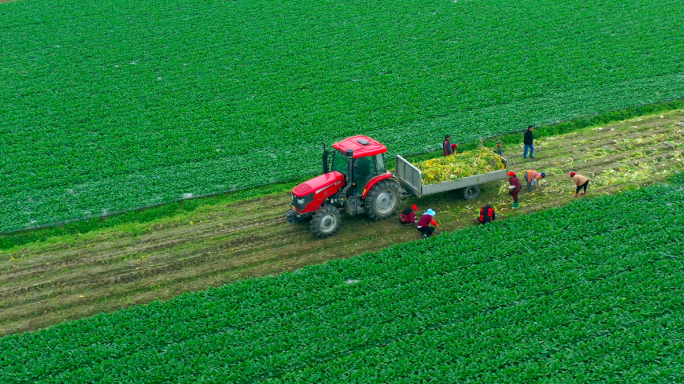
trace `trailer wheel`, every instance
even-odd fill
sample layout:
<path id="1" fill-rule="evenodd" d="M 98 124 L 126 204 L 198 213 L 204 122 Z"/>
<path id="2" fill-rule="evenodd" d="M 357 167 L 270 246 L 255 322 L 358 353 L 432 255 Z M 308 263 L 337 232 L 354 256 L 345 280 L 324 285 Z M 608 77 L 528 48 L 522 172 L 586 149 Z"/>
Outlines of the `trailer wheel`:
<path id="1" fill-rule="evenodd" d="M 394 215 L 401 203 L 402 196 L 398 185 L 395 181 L 387 180 L 382 180 L 372 188 L 365 198 L 364 207 L 368 216 L 375 221 L 387 219 Z"/>
<path id="2" fill-rule="evenodd" d="M 480 187 L 477 185 L 472 186 L 466 187 L 461 190 L 463 198 L 466 200 L 472 200 L 478 197 L 480 193 Z"/>
<path id="3" fill-rule="evenodd" d="M 328 237 L 334 234 L 339 229 L 341 222 L 341 216 L 339 210 L 335 207 L 331 205 L 325 205 L 320 208 L 313 216 L 311 223 L 311 230 L 317 237 L 322 238 Z"/>

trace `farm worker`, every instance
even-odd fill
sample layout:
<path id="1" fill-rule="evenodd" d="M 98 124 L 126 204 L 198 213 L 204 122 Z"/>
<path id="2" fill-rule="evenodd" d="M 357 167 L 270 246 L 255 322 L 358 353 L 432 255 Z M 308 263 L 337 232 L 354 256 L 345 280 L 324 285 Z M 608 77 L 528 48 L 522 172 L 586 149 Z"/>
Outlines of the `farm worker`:
<path id="1" fill-rule="evenodd" d="M 545 178 L 546 177 L 546 173 L 542 172 L 543 173 L 539 173 L 533 170 L 529 170 L 525 172 L 525 178 L 527 182 L 527 191 L 531 193 L 532 185 L 537 185 L 535 186 L 539 187 L 539 179 Z"/>
<path id="2" fill-rule="evenodd" d="M 503 156 L 502 145 L 502 141 L 498 141 L 496 144 L 497 146 L 494 151 L 496 154 L 502 157 Z"/>
<path id="3" fill-rule="evenodd" d="M 457 145 L 451 143 L 451 135 L 446 135 L 443 144 L 443 150 L 444 156 L 453 155 L 457 149 Z"/>
<path id="4" fill-rule="evenodd" d="M 408 207 L 400 213 L 399 217 L 399 221 L 403 224 L 405 225 L 409 225 L 415 223 L 415 213 L 418 209 L 416 205 L 412 205 L 411 207 Z"/>
<path id="5" fill-rule="evenodd" d="M 514 201 L 512 208 L 516 208 L 519 206 L 518 197 L 519 192 L 521 188 L 521 185 L 514 172 L 509 172 L 507 175 L 509 176 L 509 180 L 510 186 L 508 187 L 509 189 L 509 194 L 513 197 Z"/>
<path id="6" fill-rule="evenodd" d="M 436 212 L 429 208 L 422 216 L 417 225 L 417 230 L 422 234 L 422 238 L 426 238 L 432 235 L 438 225 L 433 218 Z M 434 225 L 436 227 L 431 227 L 430 224 Z"/>
<path id="7" fill-rule="evenodd" d="M 533 154 L 534 150 L 533 141 L 533 134 L 534 126 L 530 124 L 524 134 L 524 151 L 523 158 L 527 158 L 527 154 L 529 149 L 530 157 L 530 158 L 534 158 Z"/>
<path id="8" fill-rule="evenodd" d="M 580 190 L 583 188 L 584 189 L 584 193 L 582 194 L 586 195 L 587 193 L 588 182 L 589 182 L 588 178 L 582 175 L 578 174 L 574 172 L 570 172 L 570 177 L 572 178 L 576 185 L 576 192 L 574 195 L 575 198 L 577 198 Z"/>
<path id="9" fill-rule="evenodd" d="M 484 224 L 489 223 L 495 220 L 496 217 L 494 209 L 492 208 L 490 204 L 486 204 L 488 205 L 483 206 L 480 211 L 480 215 L 478 219 L 479 224 Z"/>

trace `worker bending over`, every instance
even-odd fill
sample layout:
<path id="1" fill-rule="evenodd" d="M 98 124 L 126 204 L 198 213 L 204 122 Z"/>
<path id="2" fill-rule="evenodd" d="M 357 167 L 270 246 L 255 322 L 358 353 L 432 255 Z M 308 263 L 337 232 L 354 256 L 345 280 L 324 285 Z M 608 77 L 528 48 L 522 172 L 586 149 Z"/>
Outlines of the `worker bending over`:
<path id="1" fill-rule="evenodd" d="M 570 172 L 570 177 L 572 178 L 576 185 L 576 191 L 573 197 L 577 198 L 580 190 L 583 188 L 584 190 L 583 195 L 587 195 L 587 189 L 589 181 L 588 178 L 582 175 L 578 174 L 574 172 Z"/>
<path id="2" fill-rule="evenodd" d="M 406 225 L 410 225 L 416 223 L 415 218 L 415 213 L 418 209 L 416 205 L 412 205 L 411 207 L 408 207 L 400 213 L 399 217 L 399 221 L 403 224 Z"/>
<path id="3" fill-rule="evenodd" d="M 525 172 L 525 178 L 527 182 L 527 191 L 531 193 L 532 187 L 532 185 L 537 185 L 535 186 L 539 187 L 539 179 L 545 178 L 546 177 L 546 173 L 542 172 L 543 173 L 539 173 L 534 170 L 529 170 Z"/>
<path id="4" fill-rule="evenodd" d="M 486 224 L 491 222 L 495 220 L 496 216 L 494 209 L 492 208 L 490 204 L 485 205 L 487 206 L 482 207 L 480 211 L 480 215 L 477 221 L 481 224 Z"/>
<path id="5" fill-rule="evenodd" d="M 514 172 L 510 172 L 506 175 L 509 176 L 509 180 L 510 186 L 508 187 L 509 189 L 509 195 L 511 195 L 514 201 L 512 208 L 517 208 L 519 205 L 518 198 L 519 192 L 521 188 L 521 185 Z"/>
<path id="6" fill-rule="evenodd" d="M 438 225 L 433 218 L 436 212 L 429 208 L 422 216 L 419 221 L 417 225 L 417 230 L 422 234 L 422 238 L 426 238 L 432 235 Z M 431 224 L 436 227 L 430 227 Z"/>

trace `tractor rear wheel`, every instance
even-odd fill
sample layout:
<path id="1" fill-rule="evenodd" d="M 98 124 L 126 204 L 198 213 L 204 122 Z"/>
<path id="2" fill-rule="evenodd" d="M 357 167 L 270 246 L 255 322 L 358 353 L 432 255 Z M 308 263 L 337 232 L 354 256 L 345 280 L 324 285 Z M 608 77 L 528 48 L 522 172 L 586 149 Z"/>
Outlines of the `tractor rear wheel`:
<path id="1" fill-rule="evenodd" d="M 466 187 L 462 189 L 462 195 L 465 200 L 472 200 L 478 197 L 480 193 L 480 187 L 477 185 L 472 186 Z"/>
<path id="2" fill-rule="evenodd" d="M 368 216 L 374 220 L 383 220 L 389 218 L 396 212 L 400 205 L 402 196 L 398 185 L 395 181 L 387 180 L 382 180 L 375 185 L 367 195 L 364 203 L 364 207 Z"/>
<path id="3" fill-rule="evenodd" d="M 331 205 L 325 205 L 320 208 L 313 216 L 311 223 L 311 230 L 317 237 L 322 238 L 328 237 L 334 234 L 339 229 L 341 222 L 341 216 L 339 210 L 335 207 Z"/>

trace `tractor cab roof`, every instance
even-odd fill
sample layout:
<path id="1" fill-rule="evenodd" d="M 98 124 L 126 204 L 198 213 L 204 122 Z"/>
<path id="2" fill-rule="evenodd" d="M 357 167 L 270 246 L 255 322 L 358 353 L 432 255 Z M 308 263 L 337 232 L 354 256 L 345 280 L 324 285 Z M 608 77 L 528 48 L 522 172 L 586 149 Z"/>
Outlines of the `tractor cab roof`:
<path id="1" fill-rule="evenodd" d="M 334 144 L 332 147 L 345 153 L 348 148 L 354 150 L 354 158 L 370 156 L 387 152 L 387 148 L 379 142 L 369 137 L 361 135 L 353 136 Z"/>

